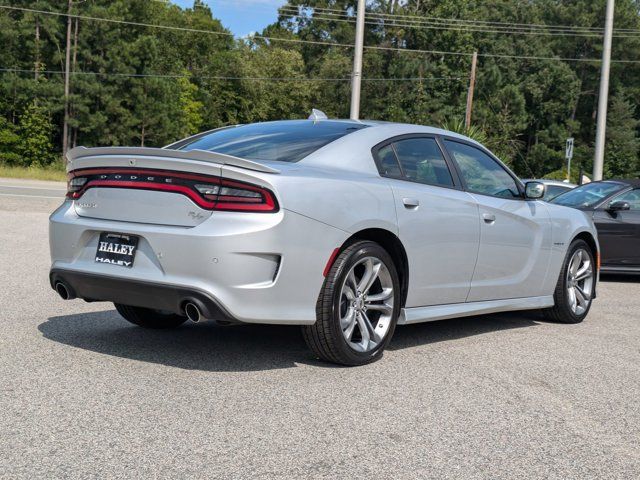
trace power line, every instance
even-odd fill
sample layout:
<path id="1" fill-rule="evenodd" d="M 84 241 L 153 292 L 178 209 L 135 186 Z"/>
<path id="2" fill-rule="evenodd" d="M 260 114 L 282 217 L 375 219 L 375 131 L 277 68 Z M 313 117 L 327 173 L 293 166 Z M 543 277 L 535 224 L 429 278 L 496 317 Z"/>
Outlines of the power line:
<path id="1" fill-rule="evenodd" d="M 535 60 L 565 61 L 568 62 L 582 62 L 597 63 L 601 62 L 601 59 L 583 58 L 552 57 L 544 56 L 535 56 L 517 55 L 505 54 L 483 53 L 478 53 L 478 57 L 512 59 Z M 397 51 L 411 53 L 426 53 L 440 55 L 473 56 L 473 52 L 457 52 L 430 50 L 403 48 L 376 46 L 366 46 L 365 48 L 376 50 L 389 51 Z M 611 63 L 640 64 L 640 60 L 612 60 Z"/>
<path id="2" fill-rule="evenodd" d="M 171 30 L 176 31 L 183 31 L 193 33 L 199 33 L 231 37 L 236 37 L 232 33 L 186 27 L 181 27 L 166 25 L 152 24 L 99 17 L 94 17 L 83 15 L 33 9 L 29 8 L 0 5 L 0 9 L 19 11 L 56 16 L 73 18 L 90 21 L 102 21 L 108 23 L 120 24 Z M 330 42 L 315 41 L 298 39 L 291 39 L 257 35 L 250 35 L 242 37 L 237 37 L 243 39 L 259 39 L 295 43 L 324 45 L 338 47 L 353 48 L 353 45 Z"/>
<path id="3" fill-rule="evenodd" d="M 468 24 L 461 24 L 452 19 L 445 19 L 434 17 L 434 20 L 420 20 L 420 16 L 405 20 L 404 23 L 393 18 L 376 17 L 376 13 L 368 13 L 367 25 L 415 28 L 425 28 L 441 30 L 449 30 L 469 32 L 500 33 L 522 35 L 567 36 L 578 37 L 602 37 L 602 30 L 580 31 L 557 29 L 534 29 L 514 26 L 506 27 L 493 27 L 479 22 Z M 280 9 L 285 14 L 302 18 L 341 22 L 354 23 L 355 19 L 351 15 L 326 12 L 321 9 L 314 9 L 312 15 L 308 15 L 295 7 L 285 6 Z M 630 30 L 614 35 L 619 38 L 637 38 L 640 34 L 640 30 Z"/>
<path id="4" fill-rule="evenodd" d="M 55 12 L 10 6 L 0 5 L 0 9 L 5 9 L 65 17 L 75 18 L 92 21 L 101 21 L 113 23 L 189 32 L 219 35 L 232 36 L 234 35 L 228 32 L 217 32 L 209 30 L 197 29 L 145 23 L 88 16 Z M 478 53 L 479 57 L 520 59 L 533 60 L 567 61 L 599 63 L 602 59 L 582 58 L 570 58 L 535 56 L 530 56 L 484 53 Z M 377 50 L 396 51 L 402 53 L 419 53 L 443 55 L 464 56 L 472 56 L 474 52 L 457 52 L 377 46 L 369 46 L 365 45 L 364 49 L 373 50 Z M 261 39 L 271 41 L 278 41 L 302 44 L 306 44 L 321 45 L 333 47 L 353 48 L 353 45 L 349 44 L 298 39 L 290 39 L 266 36 L 254 35 L 243 38 L 254 39 Z M 611 63 L 638 64 L 640 61 L 634 60 L 612 60 Z"/>
<path id="5" fill-rule="evenodd" d="M 401 18 L 411 20 L 426 20 L 445 21 L 464 24 L 487 26 L 494 26 L 506 28 L 520 27 L 546 29 L 582 31 L 591 31 L 603 34 L 603 28 L 571 25 L 553 24 L 545 24 L 506 22 L 475 20 L 470 20 L 429 16 L 425 16 L 376 12 L 367 12 L 367 16 L 379 18 Z M 300 6 L 300 9 L 308 9 L 313 11 L 336 12 L 336 14 L 344 16 L 350 16 L 345 10 L 326 7 L 322 7 Z M 616 29 L 613 31 L 624 32 L 631 32 L 640 33 L 640 30 L 634 29 Z M 293 8 L 290 6 L 280 7 L 283 8 Z"/>
<path id="6" fill-rule="evenodd" d="M 450 26 L 436 23 L 399 23 L 395 21 L 387 21 L 365 20 L 365 24 L 373 26 L 383 26 L 399 28 L 420 28 L 436 30 L 472 32 L 483 33 L 497 33 L 523 35 L 569 36 L 580 37 L 601 37 L 601 34 L 589 33 L 569 33 L 542 31 L 538 32 L 534 31 L 508 30 L 496 30 L 455 25 Z M 328 17 L 314 13 L 313 17 L 304 17 L 311 19 L 332 22 L 338 22 L 355 23 L 354 19 Z M 636 38 L 633 36 L 622 36 L 625 38 Z"/>
<path id="7" fill-rule="evenodd" d="M 193 78 L 223 80 L 272 81 L 291 82 L 321 82 L 325 81 L 330 82 L 351 82 L 351 77 L 337 78 L 330 78 L 318 77 L 314 78 L 304 77 L 261 77 L 239 76 L 215 76 L 201 75 L 179 74 L 132 74 L 112 72 L 98 72 L 76 71 L 69 74 L 74 75 L 109 76 L 115 77 L 138 78 L 168 78 L 172 79 L 183 78 Z M 462 80 L 462 77 L 446 76 L 441 77 L 408 77 L 386 78 L 369 78 L 363 77 L 362 81 L 383 82 L 408 81 L 437 81 Z M 26 73 L 33 74 L 37 71 L 43 74 L 59 74 L 64 75 L 65 72 L 61 70 L 44 70 L 26 69 L 0 68 L 0 72 L 15 73 Z"/>

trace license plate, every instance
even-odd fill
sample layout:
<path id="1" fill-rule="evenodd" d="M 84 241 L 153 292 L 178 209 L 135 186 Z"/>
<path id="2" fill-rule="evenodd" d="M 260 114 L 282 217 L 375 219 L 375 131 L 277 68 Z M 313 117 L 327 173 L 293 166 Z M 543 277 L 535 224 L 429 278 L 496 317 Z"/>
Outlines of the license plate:
<path id="1" fill-rule="evenodd" d="M 139 238 L 136 236 L 114 233 L 104 232 L 100 234 L 95 260 L 95 262 L 104 263 L 131 268 L 133 264 Z"/>

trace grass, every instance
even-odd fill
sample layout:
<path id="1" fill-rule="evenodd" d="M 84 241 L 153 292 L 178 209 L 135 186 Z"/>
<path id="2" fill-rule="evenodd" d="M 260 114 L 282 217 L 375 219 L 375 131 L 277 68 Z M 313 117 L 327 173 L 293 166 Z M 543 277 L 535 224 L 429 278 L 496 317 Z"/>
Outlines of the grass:
<path id="1" fill-rule="evenodd" d="M 66 181 L 66 173 L 63 166 L 59 165 L 44 167 L 30 167 L 8 166 L 0 163 L 0 177 L 11 178 L 33 179 L 38 180 Z"/>

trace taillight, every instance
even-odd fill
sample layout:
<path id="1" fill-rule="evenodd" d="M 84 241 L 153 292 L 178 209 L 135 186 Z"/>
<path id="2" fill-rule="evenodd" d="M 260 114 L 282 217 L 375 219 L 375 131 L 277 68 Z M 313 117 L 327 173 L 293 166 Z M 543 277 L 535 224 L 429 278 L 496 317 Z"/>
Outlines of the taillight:
<path id="1" fill-rule="evenodd" d="M 75 195 L 81 191 L 83 187 L 87 181 L 87 177 L 77 177 L 73 178 L 70 178 L 68 182 L 68 187 L 67 196 L 70 198 L 79 198 Z"/>
<path id="2" fill-rule="evenodd" d="M 269 189 L 245 182 L 204 175 L 170 171 L 127 169 L 108 169 L 88 169 L 71 172 L 69 176 L 67 198 L 78 199 L 90 188 L 119 188 L 138 189 L 178 193 L 186 196 L 203 209 L 213 210 L 257 212 L 278 212 L 278 205 L 274 195 Z"/>

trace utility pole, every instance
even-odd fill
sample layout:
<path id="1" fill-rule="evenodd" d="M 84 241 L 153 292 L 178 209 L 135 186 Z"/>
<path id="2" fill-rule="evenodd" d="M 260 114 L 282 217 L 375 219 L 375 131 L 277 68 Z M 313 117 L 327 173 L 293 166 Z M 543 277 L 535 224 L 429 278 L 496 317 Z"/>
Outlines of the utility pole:
<path id="1" fill-rule="evenodd" d="M 474 90 L 476 77 L 477 55 L 477 51 L 473 53 L 469 85 L 467 99 L 465 121 L 465 129 L 469 130 L 471 123 L 471 119 L 473 103 Z"/>
<path id="2" fill-rule="evenodd" d="M 354 54 L 354 58 L 352 78 L 352 86 L 350 112 L 350 118 L 355 120 L 359 119 L 361 84 L 363 48 L 364 38 L 365 0 L 358 0 L 357 10 L 356 29 Z"/>
<path id="3" fill-rule="evenodd" d="M 597 115 L 597 123 L 595 153 L 593 169 L 593 181 L 602 180 L 605 148 L 608 99 L 612 38 L 614 14 L 614 0 L 607 0 L 605 26 L 603 50 L 601 74 L 599 97 Z"/>
<path id="4" fill-rule="evenodd" d="M 72 6 L 73 0 L 68 0 L 68 7 L 66 44 L 65 63 L 64 92 L 64 113 L 62 147 L 63 163 L 66 163 L 66 155 L 68 148 L 68 141 L 69 105 L 70 83 L 70 67 L 71 45 L 72 17 L 71 19 Z"/>

